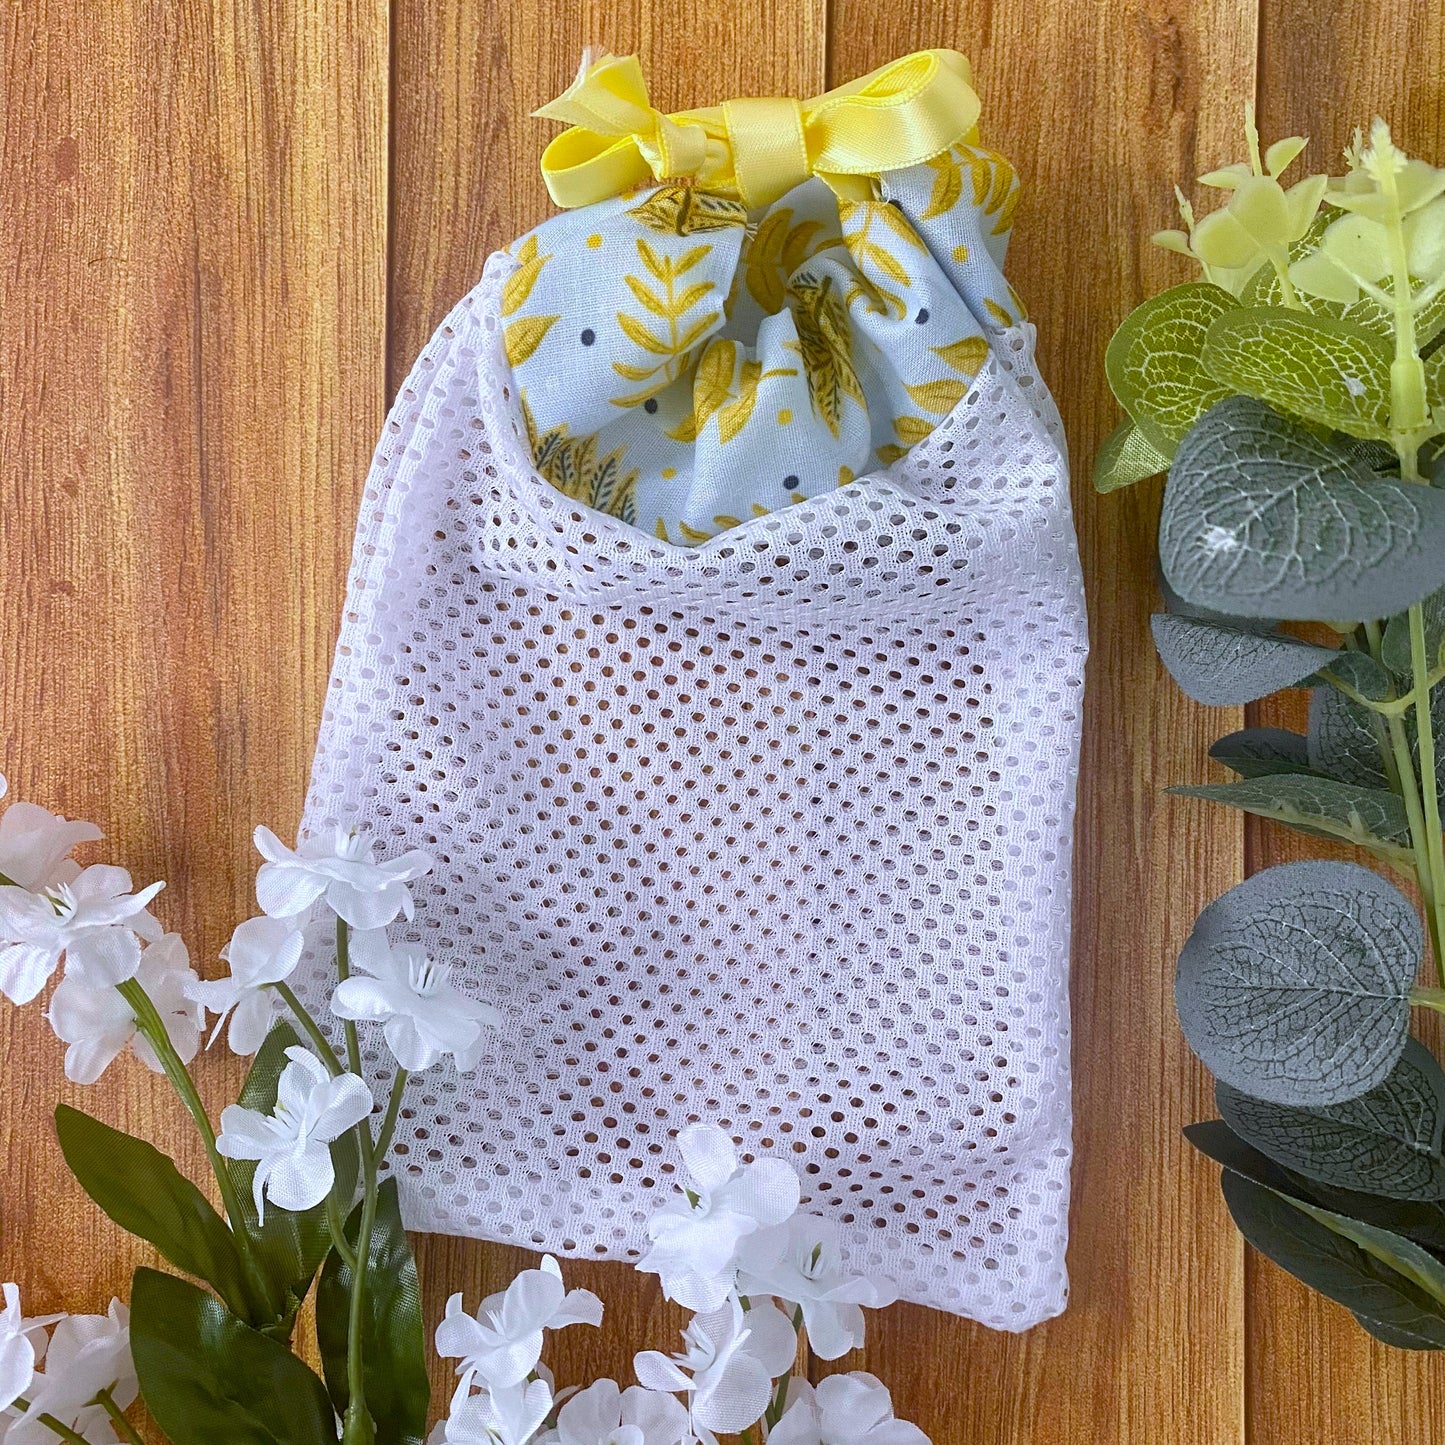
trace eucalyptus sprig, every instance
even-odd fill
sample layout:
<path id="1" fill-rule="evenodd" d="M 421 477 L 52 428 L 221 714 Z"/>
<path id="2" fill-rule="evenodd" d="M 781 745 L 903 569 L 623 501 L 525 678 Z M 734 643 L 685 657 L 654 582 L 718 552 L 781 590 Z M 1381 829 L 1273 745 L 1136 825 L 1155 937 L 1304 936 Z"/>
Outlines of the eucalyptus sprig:
<path id="1" fill-rule="evenodd" d="M 1185 230 L 1160 232 L 1155 241 L 1198 262 L 1204 276 L 1146 301 L 1119 327 L 1105 358 L 1111 386 L 1129 416 L 1101 449 L 1094 481 L 1106 492 L 1167 470 L 1158 535 L 1167 610 L 1152 620 L 1159 656 L 1185 692 L 1204 704 L 1238 706 L 1288 687 L 1311 691 L 1307 734 L 1253 727 L 1221 739 L 1210 752 L 1236 779 L 1174 789 L 1358 849 L 1377 866 L 1315 860 L 1263 870 L 1202 912 L 1179 959 L 1175 996 L 1186 1037 L 1217 1078 L 1220 1120 L 1187 1130 L 1196 1146 L 1223 1165 L 1224 1198 L 1245 1237 L 1282 1266 L 1350 1310 L 1376 1337 L 1403 1348 L 1445 1349 L 1445 1070 L 1409 1030 L 1415 1009 L 1445 1011 L 1445 843 L 1445 348 L 1445 170 L 1403 154 L 1380 119 L 1348 149 L 1343 177 L 1310 176 L 1286 188 L 1280 178 L 1306 148 L 1298 136 L 1261 148 L 1252 115 L 1246 118 L 1249 160 L 1200 178 L 1230 199 L 1201 220 L 1180 192 Z M 1381 865 L 1417 884 L 1419 907 L 1378 871 Z"/>

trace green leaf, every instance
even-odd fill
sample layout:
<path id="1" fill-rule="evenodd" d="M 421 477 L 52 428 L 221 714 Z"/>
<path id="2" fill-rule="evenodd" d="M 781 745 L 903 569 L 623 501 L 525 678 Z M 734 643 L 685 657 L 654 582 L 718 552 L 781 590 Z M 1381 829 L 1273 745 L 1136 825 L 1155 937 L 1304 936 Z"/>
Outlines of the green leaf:
<path id="1" fill-rule="evenodd" d="M 399 1211 L 395 1179 L 382 1180 L 372 1234 L 365 1296 L 362 1337 L 365 1404 L 375 1424 L 377 1445 L 421 1445 L 426 1429 L 429 1393 L 419 1279 Z M 338 1414 L 344 1415 L 349 1397 L 347 1374 L 347 1330 L 352 1271 L 333 1250 L 322 1268 L 317 1297 L 317 1335 L 328 1389 Z M 346 1238 L 355 1247 L 362 1212 L 359 1204 L 346 1222 Z"/>
<path id="2" fill-rule="evenodd" d="M 1126 419 L 1105 440 L 1096 456 L 1094 468 L 1094 485 L 1097 493 L 1108 493 L 1165 472 L 1170 459 L 1154 447 L 1134 422 Z"/>
<path id="3" fill-rule="evenodd" d="M 1369 709 L 1328 686 L 1322 686 L 1312 694 L 1309 713 L 1308 742 L 1310 763 L 1315 770 L 1345 782 L 1367 787 L 1389 788 L 1389 781 L 1383 765 L 1381 745 L 1375 716 Z"/>
<path id="4" fill-rule="evenodd" d="M 1445 1349 L 1445 1267 L 1419 1246 L 1401 1236 L 1347 1218 L 1259 1184 L 1241 1174 L 1226 1169 L 1220 1182 L 1229 1211 L 1248 1242 L 1304 1283 L 1356 1313 L 1389 1329 L 1397 1340 L 1413 1339 L 1417 1348 Z"/>
<path id="5" fill-rule="evenodd" d="M 324 1202 L 309 1211 L 295 1212 L 274 1208 L 266 1210 L 264 1224 L 258 1223 L 252 1190 L 255 1162 L 235 1160 L 227 1163 L 242 1202 L 246 1226 L 254 1239 L 269 1278 L 297 1304 L 303 1299 L 330 1245 Z M 274 1110 L 280 1074 L 287 1062 L 284 1051 L 300 1042 L 292 1027 L 283 1020 L 272 1028 L 253 1062 L 237 1103 L 265 1114 Z M 330 1146 L 337 1179 L 332 1193 L 342 1210 L 349 1209 L 356 1187 L 358 1160 L 354 1134 L 350 1130 Z"/>
<path id="6" fill-rule="evenodd" d="M 54 1112 L 58 1137 L 68 1167 L 94 1202 L 119 1226 L 156 1247 L 174 1266 L 210 1284 L 235 1313 L 260 1325 L 274 1319 L 279 1310 L 278 1302 L 252 1301 L 247 1287 L 244 1264 L 231 1230 L 203 1194 L 177 1170 L 173 1162 L 150 1144 L 115 1129 L 63 1103 Z"/>
<path id="7" fill-rule="evenodd" d="M 203 1290 L 172 1276 L 144 1268 L 137 1270 L 132 1291 L 130 1337 L 142 1394 L 150 1412 L 173 1445 L 333 1445 L 337 1437 L 330 1402 L 320 1379 L 280 1342 L 249 1327 Z"/>
<path id="8" fill-rule="evenodd" d="M 1216 1094 L 1224 1120 L 1235 1133 L 1285 1167 L 1330 1186 L 1397 1199 L 1428 1201 L 1445 1199 L 1445 1156 L 1441 1153 L 1445 1131 L 1445 1074 L 1428 1050 L 1413 1038 L 1392 1073 L 1378 1086 L 1356 1099 L 1315 1109 L 1284 1106 L 1253 1098 L 1220 1083 Z"/>
<path id="9" fill-rule="evenodd" d="M 1207 283 L 1192 283 L 1167 290 L 1138 306 L 1119 327 L 1106 350 L 1105 366 L 1111 388 L 1151 448 L 1163 457 L 1172 457 L 1177 446 L 1196 421 L 1213 405 L 1231 394 L 1204 372 L 1200 360 L 1209 326 L 1238 303 L 1228 292 Z"/>
<path id="10" fill-rule="evenodd" d="M 1169 793 L 1218 802 L 1310 833 L 1374 850 L 1393 853 L 1409 846 L 1409 825 L 1402 800 L 1393 792 L 1350 785 L 1330 778 L 1295 773 L 1253 778 L 1231 783 L 1171 787 Z"/>
<path id="11" fill-rule="evenodd" d="M 1306 620 L 1375 618 L 1400 612 L 1445 584 L 1445 493 L 1432 488 L 1383 480 L 1341 446 L 1278 414 L 1254 398 L 1235 396 L 1211 409 L 1180 445 L 1165 488 L 1159 535 L 1159 554 L 1166 581 L 1187 602 L 1241 617 Z"/>
<path id="12" fill-rule="evenodd" d="M 1210 749 L 1209 756 L 1243 778 L 1250 778 L 1288 774 L 1315 775 L 1308 754 L 1308 739 L 1303 735 L 1276 728 L 1261 727 L 1241 730 L 1220 739 Z"/>
<path id="13" fill-rule="evenodd" d="M 1381 658 L 1386 667 L 1403 679 L 1409 679 L 1412 674 L 1412 665 L 1408 613 L 1401 613 L 1389 619 L 1384 631 L 1381 644 Z M 1424 624 L 1427 664 L 1432 669 L 1440 666 L 1442 650 L 1445 646 L 1445 590 L 1440 590 L 1425 598 L 1421 604 Z"/>
<path id="14" fill-rule="evenodd" d="M 1230 706 L 1254 701 L 1283 688 L 1300 685 L 1334 660 L 1337 651 L 1307 643 L 1267 628 L 1221 623 L 1165 612 L 1151 617 L 1151 627 L 1158 654 L 1173 679 L 1190 698 L 1210 706 Z"/>
<path id="15" fill-rule="evenodd" d="M 1268 868 L 1237 885 L 1202 912 L 1179 958 L 1175 1001 L 1186 1038 L 1204 1063 L 1224 1082 L 1258 1098 L 1284 1104 L 1317 1106 L 1342 1102 L 1376 1087 L 1393 1069 L 1408 1039 L 1410 992 L 1424 947 L 1419 917 L 1407 898 L 1378 874 L 1353 864 L 1313 861 Z"/>
<path id="16" fill-rule="evenodd" d="M 1217 1162 L 1264 1185 L 1306 1200 L 1336 1212 L 1406 1236 L 1436 1252 L 1445 1251 L 1445 1209 L 1439 1202 L 1396 1200 L 1323 1185 L 1288 1171 L 1237 1137 L 1222 1120 L 1186 1126 L 1183 1133 L 1196 1148 Z"/>
<path id="17" fill-rule="evenodd" d="M 1231 390 L 1261 399 L 1279 410 L 1365 439 L 1386 440 L 1390 437 L 1392 345 L 1382 337 L 1348 322 L 1290 310 L 1255 308 L 1228 312 L 1211 325 L 1203 354 L 1204 369 Z"/>
<path id="18" fill-rule="evenodd" d="M 1338 679 L 1363 698 L 1373 701 L 1381 701 L 1392 697 L 1395 692 L 1394 681 L 1389 671 L 1369 654 L 1355 650 L 1341 650 L 1332 654 L 1330 662 L 1322 671 L 1324 675 Z"/>

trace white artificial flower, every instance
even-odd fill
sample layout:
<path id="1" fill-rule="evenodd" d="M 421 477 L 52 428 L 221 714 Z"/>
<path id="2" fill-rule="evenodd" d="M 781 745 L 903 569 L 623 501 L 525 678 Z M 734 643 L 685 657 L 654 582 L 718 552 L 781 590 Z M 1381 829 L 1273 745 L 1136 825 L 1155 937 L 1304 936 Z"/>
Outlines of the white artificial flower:
<path id="1" fill-rule="evenodd" d="M 304 946 L 304 934 L 289 920 L 263 916 L 242 922 L 220 954 L 231 970 L 226 978 L 196 981 L 188 987 L 187 996 L 213 1014 L 218 1015 L 210 1042 L 214 1043 L 229 1015 L 228 1042 L 234 1054 L 251 1055 L 257 1052 L 270 1029 L 273 1015 L 271 985 L 287 980 L 298 966 Z"/>
<path id="2" fill-rule="evenodd" d="M 638 1380 L 647 1389 L 666 1393 L 687 1392 L 693 1429 L 706 1442 L 708 1432 L 739 1433 L 761 1418 L 771 1398 L 774 1378 L 788 1371 L 796 1358 L 797 1336 L 788 1320 L 769 1300 L 755 1301 L 747 1311 L 735 1297 L 720 1310 L 696 1316 L 683 1331 L 684 1353 L 669 1357 L 657 1351 L 640 1352 L 633 1361 Z"/>
<path id="3" fill-rule="evenodd" d="M 738 1243 L 747 1236 L 782 1223 L 797 1210 L 801 1188 L 795 1172 L 786 1162 L 766 1157 L 740 1167 L 733 1142 L 726 1132 L 713 1125 L 695 1124 L 681 1130 L 676 1140 L 692 1186 L 663 1205 L 646 1226 L 653 1245 L 636 1268 L 659 1275 L 665 1295 L 688 1308 L 705 1313 L 720 1309 L 734 1286 Z"/>
<path id="4" fill-rule="evenodd" d="M 602 1379 L 573 1395 L 562 1408 L 557 1418 L 556 1445 L 682 1445 L 689 1437 L 688 1410 L 673 1396 L 633 1385 L 623 1392 L 611 1379 Z"/>
<path id="5" fill-rule="evenodd" d="M 268 828 L 256 828 L 255 845 L 267 861 L 260 868 L 255 886 L 262 912 L 274 917 L 296 917 L 323 896 L 327 905 L 351 927 L 360 930 L 385 928 L 401 913 L 410 919 L 415 908 L 407 883 L 432 871 L 433 859 L 416 849 L 381 863 L 374 861 L 377 840 L 371 836 L 338 829 L 331 840 L 317 837 L 301 840 L 296 850 L 288 849 Z"/>
<path id="6" fill-rule="evenodd" d="M 0 1313 L 0 1411 L 7 1410 L 19 1397 L 28 1394 L 36 1366 L 44 1357 L 48 1342 L 45 1330 L 65 1317 L 60 1315 L 28 1319 L 21 1315 L 18 1286 L 13 1283 L 5 1283 L 3 1287 L 4 1309 Z"/>
<path id="7" fill-rule="evenodd" d="M 140 960 L 139 932 L 149 931 L 143 917 L 146 904 L 165 886 L 159 882 L 133 895 L 130 875 L 122 868 L 98 865 L 81 870 L 73 879 L 39 895 L 20 887 L 0 886 L 0 991 L 18 1005 L 31 1001 L 46 984 L 64 955 L 68 971 L 90 987 L 114 986 L 134 976 Z"/>
<path id="8" fill-rule="evenodd" d="M 91 988 L 72 971 L 57 986 L 47 1016 L 57 1036 L 68 1045 L 65 1057 L 66 1077 L 79 1084 L 92 1084 L 129 1043 L 142 1063 L 159 1074 L 165 1070 L 150 1041 L 138 1034 L 135 1012 L 114 986 Z M 169 934 L 143 951 L 135 976 L 164 1022 L 169 1039 L 183 1062 L 189 1063 L 197 1052 L 203 1017 L 200 1007 L 189 998 L 189 990 L 197 981 L 180 934 Z"/>
<path id="9" fill-rule="evenodd" d="M 103 835 L 94 824 L 82 821 L 69 821 L 37 805 L 23 801 L 14 803 L 0 816 L 0 874 L 22 888 L 37 891 L 72 879 L 81 870 L 68 858 L 72 849 L 83 843 L 99 840 Z M 0 786 L 0 799 L 5 796 L 6 788 Z"/>
<path id="10" fill-rule="evenodd" d="M 768 1434 L 769 1445 L 931 1445 L 923 1431 L 910 1422 L 894 1418 L 890 1393 L 875 1377 L 862 1371 L 827 1377 L 815 1387 L 802 1380 L 794 1380 L 789 1391 L 787 1410 Z"/>
<path id="11" fill-rule="evenodd" d="M 504 1388 L 522 1383 L 536 1368 L 543 1346 L 543 1331 L 580 1323 L 601 1325 L 603 1304 L 593 1292 L 581 1289 L 566 1291 L 557 1260 L 548 1254 L 539 1268 L 520 1271 L 505 1291 L 484 1298 L 475 1316 L 465 1313 L 462 1294 L 451 1295 L 434 1341 L 439 1356 L 459 1359 L 458 1374 L 476 1374 L 490 1388 Z"/>
<path id="12" fill-rule="evenodd" d="M 832 1221 L 816 1215 L 798 1214 L 772 1231 L 765 1231 L 746 1240 L 740 1253 L 739 1290 L 746 1296 L 754 1293 L 774 1295 L 802 1308 L 810 1349 L 822 1359 L 833 1360 L 864 1343 L 864 1323 L 861 1307 L 880 1308 L 895 1302 L 898 1292 L 892 1279 L 850 1273 L 845 1266 L 838 1229 Z"/>
<path id="13" fill-rule="evenodd" d="M 475 1070 L 487 1030 L 501 1026 L 504 1017 L 497 1009 L 460 992 L 450 981 L 450 967 L 433 963 L 418 946 L 390 947 L 383 931 L 359 932 L 353 938 L 349 961 L 359 972 L 339 983 L 331 1000 L 332 1013 L 345 1020 L 382 1022 L 386 1044 L 402 1068 L 414 1073 L 425 1070 L 450 1053 L 460 1073 Z"/>
<path id="14" fill-rule="evenodd" d="M 98 1444 L 115 1436 L 97 1434 L 97 1428 L 109 1428 L 104 1409 L 93 1404 L 101 1390 L 108 1390 L 119 1408 L 125 1409 L 137 1398 L 138 1386 L 129 1343 L 129 1310 L 117 1300 L 112 1301 L 107 1315 L 69 1315 L 55 1326 L 46 1355 L 44 1372 L 34 1375 L 28 1409 L 11 1423 L 3 1445 L 54 1445 L 55 1435 L 39 1418 L 47 1414 Z"/>
<path id="15" fill-rule="evenodd" d="M 544 1423 L 552 1408 L 553 1398 L 550 1386 L 542 1378 L 507 1387 L 497 1387 L 478 1394 L 471 1394 L 472 1378 L 467 1374 L 454 1394 L 448 1416 L 439 1422 L 429 1437 L 428 1445 L 527 1445 Z"/>
<path id="16" fill-rule="evenodd" d="M 280 1074 L 275 1110 L 270 1116 L 239 1105 L 226 1106 L 221 1115 L 222 1130 L 215 1147 L 224 1157 L 258 1161 L 252 1185 L 258 1216 L 263 1219 L 265 1198 L 285 1210 L 302 1211 L 321 1203 L 336 1180 L 329 1143 L 370 1116 L 374 1102 L 366 1082 L 350 1072 L 332 1078 L 317 1057 L 301 1046 L 287 1048 L 289 1062 Z"/>

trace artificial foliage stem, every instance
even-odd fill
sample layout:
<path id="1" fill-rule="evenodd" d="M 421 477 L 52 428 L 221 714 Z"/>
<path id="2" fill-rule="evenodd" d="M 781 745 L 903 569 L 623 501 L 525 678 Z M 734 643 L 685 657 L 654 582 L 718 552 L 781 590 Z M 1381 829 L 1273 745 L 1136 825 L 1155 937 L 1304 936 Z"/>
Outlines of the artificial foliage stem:
<path id="1" fill-rule="evenodd" d="M 346 981 L 350 975 L 349 952 L 350 926 L 338 915 L 336 922 L 336 970 L 339 983 Z M 350 1071 L 358 1076 L 362 1073 L 357 1027 L 353 1020 L 345 1020 L 344 1024 L 347 1064 Z"/>
<path id="2" fill-rule="evenodd" d="M 86 1438 L 73 1429 L 65 1425 L 52 1415 L 46 1413 L 37 1417 L 39 1423 L 50 1430 L 60 1438 L 74 1445 L 90 1445 Z M 13 1400 L 13 1407 L 23 1412 L 30 1408 L 30 1402 L 23 1396 Z"/>
<path id="3" fill-rule="evenodd" d="M 345 1071 L 341 1063 L 337 1058 L 330 1042 L 309 1011 L 286 982 L 282 981 L 271 985 L 287 1006 L 319 1054 L 324 1065 L 332 1076 L 336 1077 Z"/>
<path id="4" fill-rule="evenodd" d="M 1408 615 L 1416 713 L 1417 738 L 1420 761 L 1420 788 L 1425 823 L 1427 860 L 1431 876 L 1435 912 L 1434 935 L 1438 943 L 1445 934 L 1445 918 L 1441 915 L 1445 906 L 1445 839 L 1442 834 L 1430 686 L 1428 682 L 1428 665 L 1422 606 L 1418 603 L 1410 608 Z M 1437 983 L 1445 984 L 1445 962 L 1437 945 L 1435 956 Z"/>
<path id="5" fill-rule="evenodd" d="M 1442 938 L 1433 871 L 1430 866 L 1427 842 L 1428 834 L 1408 738 L 1403 720 L 1392 713 L 1386 719 L 1393 753 L 1400 780 L 1400 793 L 1405 806 L 1411 839 L 1415 854 L 1417 878 L 1425 910 L 1435 964 L 1438 973 L 1442 966 Z"/>
<path id="6" fill-rule="evenodd" d="M 106 1389 L 101 1391 L 97 1397 L 97 1401 L 105 1411 L 123 1440 L 135 1445 L 145 1445 L 143 1439 L 131 1424 L 115 1401 L 110 1390 Z"/>
<path id="7" fill-rule="evenodd" d="M 204 1144 L 257 1304 L 263 1307 L 270 1297 L 264 1275 L 254 1251 L 253 1241 L 245 1223 L 245 1214 L 232 1177 L 216 1146 L 216 1136 L 204 1104 L 153 1003 L 137 979 L 133 978 L 117 985 L 117 990 L 131 1007 L 139 1030 L 154 1050 L 168 1079 L 193 1119 Z"/>

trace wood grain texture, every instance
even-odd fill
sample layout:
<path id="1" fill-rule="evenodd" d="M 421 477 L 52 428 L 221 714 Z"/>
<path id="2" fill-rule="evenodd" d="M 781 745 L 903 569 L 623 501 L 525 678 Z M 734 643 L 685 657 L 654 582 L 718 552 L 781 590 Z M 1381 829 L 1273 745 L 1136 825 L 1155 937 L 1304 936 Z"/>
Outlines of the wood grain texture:
<path id="1" fill-rule="evenodd" d="M 433 326 L 477 278 L 487 255 L 548 213 L 536 161 L 550 128 L 525 116 L 569 81 L 583 43 L 639 52 L 661 105 L 680 106 L 740 94 L 811 93 L 920 46 L 953 45 L 974 58 L 989 137 L 1018 164 L 1026 184 L 1010 268 L 1041 329 L 1043 363 L 1070 432 L 1093 632 L 1079 837 L 1074 984 L 1077 1141 L 1071 1311 L 1021 1338 L 901 1306 L 877 1320 L 866 1361 L 940 1445 L 1414 1442 L 1445 1414 L 1441 1367 L 1371 1346 L 1347 1320 L 1266 1265 L 1246 1264 L 1209 1168 L 1182 1146 L 1180 1125 L 1213 1113 L 1207 1083 L 1178 1037 L 1169 993 L 1174 956 L 1200 905 L 1287 847 L 1223 814 L 1159 798 L 1166 783 L 1204 776 L 1208 742 L 1240 719 L 1190 707 L 1157 668 L 1147 634 L 1156 489 L 1100 501 L 1086 487 L 1088 460 L 1116 414 L 1101 375 L 1103 342 L 1133 304 L 1184 273 L 1146 242 L 1170 218 L 1171 185 L 1234 155 L 1241 103 L 1259 89 L 1266 130 L 1310 129 L 1333 154 L 1356 119 L 1386 109 L 1412 145 L 1445 159 L 1445 19 L 1414 0 L 1196 0 L 703 0 L 685 7 L 663 0 L 269 0 L 259 7 L 212 0 L 0 0 L 0 764 L 20 794 L 106 827 L 108 855 L 171 883 L 160 911 L 205 965 L 251 905 L 249 831 L 260 820 L 287 831 L 298 814 L 342 596 L 356 500 L 386 403 Z M 47 1126 L 54 1100 L 66 1097 L 201 1164 L 169 1092 L 134 1066 L 85 1096 L 63 1084 L 58 1048 L 36 1013 L 0 1007 L 0 1277 L 18 1277 L 30 1308 L 100 1308 L 145 1258 L 92 1210 L 66 1175 Z M 633 1348 L 669 1346 L 678 1316 L 625 1267 L 572 1270 L 610 1303 L 610 1331 L 568 1330 L 550 1354 L 562 1382 L 629 1374 Z M 429 1236 L 417 1242 L 431 1320 L 454 1289 L 473 1302 L 525 1261 L 520 1252 Z M 214 1108 L 234 1096 L 240 1070 L 218 1050 L 198 1070 Z"/>

